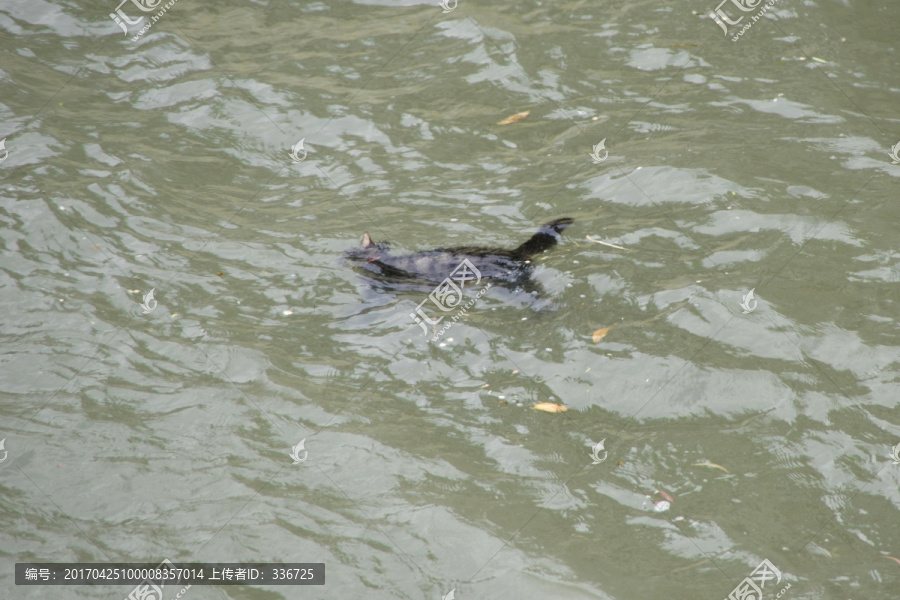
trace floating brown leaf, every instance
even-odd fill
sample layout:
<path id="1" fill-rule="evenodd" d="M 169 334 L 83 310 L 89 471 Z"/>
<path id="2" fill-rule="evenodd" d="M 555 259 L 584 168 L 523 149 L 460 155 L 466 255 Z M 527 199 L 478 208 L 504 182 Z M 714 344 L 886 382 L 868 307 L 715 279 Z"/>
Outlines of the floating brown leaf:
<path id="1" fill-rule="evenodd" d="M 611 328 L 612 327 L 602 328 L 597 330 L 593 332 L 592 337 L 593 343 L 597 343 L 603 339 L 607 335 Z"/>
<path id="2" fill-rule="evenodd" d="M 568 410 L 565 406 L 559 404 L 547 402 L 543 402 L 530 407 L 536 410 L 539 410 L 552 413 L 564 412 Z"/>
<path id="3" fill-rule="evenodd" d="M 505 125 L 517 122 L 526 118 L 530 113 L 530 109 L 522 112 L 514 114 L 496 123 L 498 125 Z"/>

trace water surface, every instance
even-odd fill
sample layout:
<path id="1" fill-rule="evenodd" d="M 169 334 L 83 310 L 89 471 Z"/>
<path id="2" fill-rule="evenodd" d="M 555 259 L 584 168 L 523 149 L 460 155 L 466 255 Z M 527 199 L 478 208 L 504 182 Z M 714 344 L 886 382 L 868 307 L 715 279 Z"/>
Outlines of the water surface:
<path id="1" fill-rule="evenodd" d="M 14 562 L 325 562 L 325 587 L 191 587 L 183 599 L 367 598 L 476 598 L 723 599 L 766 558 L 782 575 L 765 586 L 765 598 L 806 599 L 897 598 L 900 558 L 900 468 L 888 457 L 899 442 L 897 186 L 900 169 L 888 153 L 898 141 L 897 4 L 778 1 L 734 42 L 708 16 L 715 3 L 461 2 L 447 13 L 434 2 L 177 2 L 135 41 L 142 26 L 117 27 L 114 1 L 51 3 L 33 0 L 0 7 L 3 47 L 2 201 L 0 431 L 8 456 L 0 465 L 0 586 L 3 598 L 124 598 L 130 587 L 15 587 Z M 408 316 L 428 294 L 376 287 L 339 259 L 367 231 L 399 252 L 469 244 L 514 248 L 545 221 L 574 217 L 561 246 L 537 259 L 540 300 L 492 287 L 436 342 Z M 541 402 L 563 403 L 569 411 L 549 414 L 529 408 Z M 603 439 L 607 460 L 592 465 L 591 447 Z M 303 439 L 308 459 L 292 465 L 291 449 Z M 589 153 L 603 139 L 608 156 L 595 165 Z M 140 304 L 152 288 L 157 306 L 145 315 Z M 289 152 L 302 138 L 306 157 L 294 163 Z M 526 110 L 529 116 L 508 126 L 495 123 Z M 134 20 L 142 13 L 131 3 L 121 9 Z"/>

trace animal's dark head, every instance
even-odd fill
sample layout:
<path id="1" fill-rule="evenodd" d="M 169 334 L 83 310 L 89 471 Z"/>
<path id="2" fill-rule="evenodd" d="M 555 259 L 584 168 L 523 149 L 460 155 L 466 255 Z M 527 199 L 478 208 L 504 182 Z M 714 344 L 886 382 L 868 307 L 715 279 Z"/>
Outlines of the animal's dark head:
<path id="1" fill-rule="evenodd" d="M 388 255 L 389 245 L 385 242 L 378 243 L 373 242 L 367 231 L 363 236 L 361 243 L 358 247 L 352 248 L 345 252 L 345 257 L 349 259 L 362 260 L 376 260 Z"/>

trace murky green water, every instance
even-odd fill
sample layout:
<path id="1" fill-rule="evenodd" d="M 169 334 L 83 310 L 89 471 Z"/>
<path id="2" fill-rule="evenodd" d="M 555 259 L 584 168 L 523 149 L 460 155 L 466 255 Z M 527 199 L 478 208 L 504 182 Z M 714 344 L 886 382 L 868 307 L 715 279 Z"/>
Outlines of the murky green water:
<path id="1" fill-rule="evenodd" d="M 899 467 L 889 456 L 900 440 L 897 177 L 890 150 L 900 140 L 896 2 L 777 2 L 734 42 L 730 40 L 757 12 L 724 5 L 729 37 L 707 16 L 716 3 L 471 2 L 444 13 L 436 2 L 177 2 L 135 41 L 152 14 L 126 3 L 127 37 L 111 17 L 116 1 L 55 3 L 33 0 L 2 5 L 2 199 L 0 431 L 7 454 L 0 467 L 0 598 L 125 598 L 132 586 L 27 587 L 14 585 L 14 562 L 320 562 L 326 565 L 325 587 L 191 587 L 184 600 L 311 598 L 482 598 L 723 599 L 766 558 L 782 576 L 765 584 L 765 599 L 894 600 L 900 591 Z M 401 251 L 467 244 L 515 247 L 541 223 L 564 215 L 576 219 L 562 246 L 541 257 L 536 275 L 546 293 L 538 300 L 492 287 L 434 343 L 408 316 L 428 295 L 375 287 L 339 259 L 367 231 Z M 568 412 L 552 414 L 530 409 L 540 402 L 564 403 Z M 591 446 L 605 439 L 606 460 L 592 465 Z M 307 459 L 292 465 L 291 448 L 303 439 Z M 496 122 L 525 110 L 527 118 L 505 126 Z"/>

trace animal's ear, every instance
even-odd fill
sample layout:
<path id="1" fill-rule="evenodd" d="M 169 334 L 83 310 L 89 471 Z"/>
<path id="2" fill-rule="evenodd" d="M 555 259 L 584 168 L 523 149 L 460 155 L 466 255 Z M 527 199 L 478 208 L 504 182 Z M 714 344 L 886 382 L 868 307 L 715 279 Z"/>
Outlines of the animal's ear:
<path id="1" fill-rule="evenodd" d="M 373 245 L 373 243 L 368 233 L 366 231 L 363 236 L 362 243 L 362 247 L 366 248 L 372 245 Z"/>

